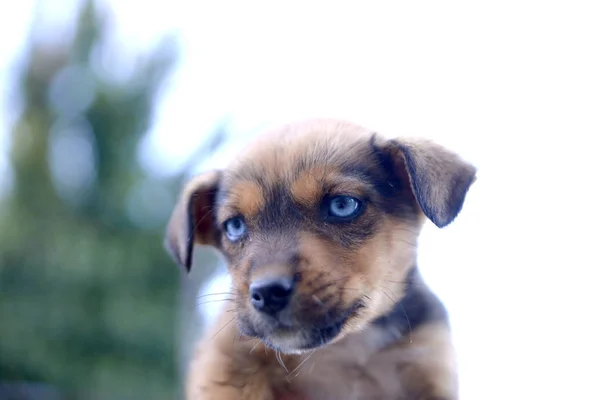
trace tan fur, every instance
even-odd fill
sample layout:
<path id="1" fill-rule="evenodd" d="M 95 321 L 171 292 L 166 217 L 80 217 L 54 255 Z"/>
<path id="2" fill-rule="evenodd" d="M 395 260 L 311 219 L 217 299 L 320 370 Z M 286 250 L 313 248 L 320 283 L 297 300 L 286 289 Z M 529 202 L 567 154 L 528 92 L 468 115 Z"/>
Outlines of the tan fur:
<path id="1" fill-rule="evenodd" d="M 336 120 L 313 120 L 286 126 L 266 134 L 249 147 L 224 171 L 201 176 L 186 186 L 167 229 L 167 246 L 180 264 L 185 264 L 189 237 L 194 236 L 196 243 L 217 245 L 229 257 L 234 295 L 217 322 L 199 344 L 186 381 L 186 398 L 190 400 L 209 399 L 401 399 L 458 399 L 458 391 L 450 333 L 445 323 L 428 322 L 416 327 L 407 336 L 372 324 L 375 319 L 390 312 L 405 295 L 407 274 L 416 263 L 417 238 L 426 216 L 439 226 L 447 225 L 460 210 L 466 191 L 474 179 L 475 169 L 452 153 L 433 143 L 406 139 L 386 140 L 357 125 Z M 340 332 L 325 345 L 306 351 L 297 349 L 306 340 L 305 331 L 275 331 L 268 333 L 271 345 L 282 350 L 280 354 L 261 341 L 241 333 L 240 326 L 265 329 L 262 317 L 250 304 L 249 286 L 253 282 L 270 277 L 294 277 L 296 283 L 293 301 L 279 319 L 302 329 L 331 319 L 330 314 L 349 310 Z M 401 203 L 396 211 L 384 213 L 383 195 L 360 178 L 346 174 L 343 169 L 369 159 L 373 168 L 382 168 L 374 154 L 375 149 L 393 160 L 390 172 L 399 180 L 388 183 Z M 371 199 L 355 223 L 343 225 L 320 222 L 319 203 L 325 196 L 350 195 Z M 276 230 L 265 230 L 260 216 L 269 213 L 268 193 L 273 190 L 269 183 L 290 191 L 290 201 L 301 205 L 306 215 L 303 223 L 280 214 Z M 220 228 L 227 219 L 242 214 L 248 229 L 249 239 L 237 243 L 227 239 Z M 225 197 L 208 212 L 207 195 L 225 187 Z M 189 209 L 193 210 L 192 220 L 201 233 L 187 223 Z M 215 226 L 200 223 L 207 217 L 213 218 Z M 426 290 L 425 282 L 415 283 Z"/>
<path id="2" fill-rule="evenodd" d="M 255 215 L 258 211 L 264 207 L 264 196 L 260 187 L 255 182 L 249 181 L 243 181 L 238 183 L 231 189 L 227 200 L 223 207 L 226 208 L 230 208 L 234 205 L 243 215 Z"/>
<path id="3" fill-rule="evenodd" d="M 295 199 L 299 202 L 306 205 L 310 205 L 314 203 L 320 194 L 322 183 L 331 172 L 325 166 L 319 166 L 308 170 L 302 171 L 296 179 L 291 183 L 290 190 Z"/>

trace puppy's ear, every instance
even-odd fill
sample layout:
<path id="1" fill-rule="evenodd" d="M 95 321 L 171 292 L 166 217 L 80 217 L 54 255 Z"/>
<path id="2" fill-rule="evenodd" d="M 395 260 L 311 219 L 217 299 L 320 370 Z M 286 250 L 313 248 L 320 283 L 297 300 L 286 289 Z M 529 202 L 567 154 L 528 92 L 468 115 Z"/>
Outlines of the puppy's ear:
<path id="1" fill-rule="evenodd" d="M 189 272 L 192 262 L 192 256 L 194 244 L 212 245 L 216 247 L 218 241 L 213 211 L 221 174 L 219 171 L 211 171 L 192 178 L 185 186 L 173 211 L 167 226 L 165 241 L 165 246 L 175 261 Z"/>
<path id="2" fill-rule="evenodd" d="M 387 142 L 386 147 L 396 158 L 401 157 L 403 162 L 395 163 L 398 167 L 403 164 L 409 179 L 413 193 L 417 202 L 427 218 L 440 228 L 444 227 L 452 222 L 461 210 L 467 193 L 471 185 L 476 179 L 476 168 L 462 159 L 456 154 L 437 144 L 427 140 L 419 139 L 396 139 Z"/>

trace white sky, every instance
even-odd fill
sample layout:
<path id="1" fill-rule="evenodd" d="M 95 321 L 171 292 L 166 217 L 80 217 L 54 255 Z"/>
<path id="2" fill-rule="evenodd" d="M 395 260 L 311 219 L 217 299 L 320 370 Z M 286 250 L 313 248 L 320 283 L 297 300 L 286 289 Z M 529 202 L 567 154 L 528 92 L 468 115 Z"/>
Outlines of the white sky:
<path id="1" fill-rule="evenodd" d="M 183 59 L 159 103 L 156 123 L 141 155 L 147 167 L 162 174 L 172 174 L 222 116 L 232 115 L 238 136 L 259 125 L 308 116 L 340 116 L 359 122 L 390 135 L 428 136 L 460 153 L 479 167 L 479 178 L 470 193 L 462 215 L 448 228 L 439 230 L 428 224 L 421 241 L 420 263 L 427 279 L 450 307 L 460 361 L 463 399 L 600 399 L 596 383 L 600 353 L 597 306 L 600 302 L 597 248 L 599 214 L 597 143 L 600 127 L 600 3 L 594 1 L 408 2 L 301 2 L 292 7 L 282 2 L 208 2 L 112 0 L 119 36 L 125 45 L 138 50 L 153 42 L 159 32 L 176 29 L 183 45 Z M 31 0 L 12 3 L 10 14 L 0 9 L 0 57 L 5 60 L 18 49 L 27 21 Z M 65 1 L 47 0 L 47 12 L 68 14 Z M 232 153 L 228 151 L 198 167 L 209 167 L 226 162 Z"/>

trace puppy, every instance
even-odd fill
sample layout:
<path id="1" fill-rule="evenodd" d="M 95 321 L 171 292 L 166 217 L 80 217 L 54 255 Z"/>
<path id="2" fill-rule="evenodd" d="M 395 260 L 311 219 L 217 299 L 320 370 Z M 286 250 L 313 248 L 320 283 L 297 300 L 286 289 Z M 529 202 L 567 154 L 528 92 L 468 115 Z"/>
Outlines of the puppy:
<path id="1" fill-rule="evenodd" d="M 284 126 L 255 141 L 225 170 L 206 173 L 191 180 L 184 189 L 167 226 L 166 245 L 176 262 L 189 271 L 194 244 L 214 246 L 226 257 L 233 284 L 230 302 L 211 331 L 199 344 L 186 381 L 186 397 L 191 400 L 363 399 L 450 400 L 458 398 L 457 375 L 447 316 L 444 306 L 423 281 L 416 264 L 418 236 L 426 217 L 439 227 L 449 225 L 461 210 L 467 192 L 475 179 L 475 168 L 444 148 L 425 140 L 387 139 L 360 126 L 337 120 L 313 120 Z"/>

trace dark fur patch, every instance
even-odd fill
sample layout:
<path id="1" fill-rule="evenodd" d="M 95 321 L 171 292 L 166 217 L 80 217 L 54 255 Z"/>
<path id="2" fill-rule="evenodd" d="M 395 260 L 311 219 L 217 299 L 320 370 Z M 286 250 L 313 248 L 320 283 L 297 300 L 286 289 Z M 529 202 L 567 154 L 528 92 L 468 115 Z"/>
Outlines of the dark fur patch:
<path id="1" fill-rule="evenodd" d="M 417 215 L 418 210 L 414 196 L 407 176 L 402 169 L 397 167 L 398 160 L 394 160 L 392 154 L 381 148 L 375 142 L 375 135 L 373 135 L 365 152 L 365 155 L 358 160 L 354 160 L 345 164 L 342 170 L 344 174 L 355 177 L 363 181 L 378 194 L 373 200 L 374 205 L 387 214 L 397 217 L 411 220 Z"/>
<path id="2" fill-rule="evenodd" d="M 326 344 L 338 335 L 347 319 L 348 319 L 365 305 L 360 300 L 354 303 L 354 304 L 344 311 L 338 309 L 334 306 L 322 320 L 321 327 L 317 326 L 308 333 L 310 338 L 307 342 L 305 346 L 306 349 L 317 347 Z M 336 320 L 332 320 L 328 315 L 334 315 L 338 316 Z"/>
<path id="3" fill-rule="evenodd" d="M 390 313 L 375 320 L 373 324 L 383 329 L 387 329 L 394 328 L 404 336 L 409 335 L 411 330 L 415 330 L 422 325 L 433 322 L 441 322 L 448 323 L 448 315 L 445 307 L 439 299 L 425 284 L 422 280 L 417 266 L 414 266 L 409 272 L 406 278 L 406 282 L 405 293 L 402 299 L 398 302 Z"/>

